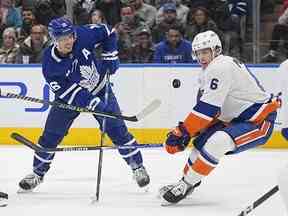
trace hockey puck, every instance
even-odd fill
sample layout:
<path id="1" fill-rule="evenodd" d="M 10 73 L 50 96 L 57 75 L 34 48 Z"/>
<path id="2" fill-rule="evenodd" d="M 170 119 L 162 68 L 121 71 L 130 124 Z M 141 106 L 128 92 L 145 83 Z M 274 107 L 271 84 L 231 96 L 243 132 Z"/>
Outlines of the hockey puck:
<path id="1" fill-rule="evenodd" d="M 173 87 L 175 88 L 179 88 L 181 84 L 181 81 L 178 79 L 174 79 L 172 83 Z"/>

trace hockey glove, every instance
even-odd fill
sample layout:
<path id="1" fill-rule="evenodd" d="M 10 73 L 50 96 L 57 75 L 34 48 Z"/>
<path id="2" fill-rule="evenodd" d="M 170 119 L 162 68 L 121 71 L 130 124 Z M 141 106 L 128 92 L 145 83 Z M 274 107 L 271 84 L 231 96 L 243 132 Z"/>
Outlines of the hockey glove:
<path id="1" fill-rule="evenodd" d="M 165 144 L 165 148 L 168 153 L 173 154 L 183 151 L 188 145 L 191 139 L 190 135 L 189 134 L 185 128 L 183 124 L 183 122 L 179 122 L 178 126 L 171 131 L 167 134 L 167 138 Z"/>
<path id="2" fill-rule="evenodd" d="M 111 75 L 116 73 L 116 72 L 119 68 L 119 66 L 120 62 L 118 56 L 118 52 L 116 51 L 113 52 L 105 53 L 102 54 L 103 61 L 102 62 L 104 70 L 105 71 Z"/>
<path id="3" fill-rule="evenodd" d="M 282 136 L 288 141 L 288 128 L 282 128 L 281 131 Z"/>

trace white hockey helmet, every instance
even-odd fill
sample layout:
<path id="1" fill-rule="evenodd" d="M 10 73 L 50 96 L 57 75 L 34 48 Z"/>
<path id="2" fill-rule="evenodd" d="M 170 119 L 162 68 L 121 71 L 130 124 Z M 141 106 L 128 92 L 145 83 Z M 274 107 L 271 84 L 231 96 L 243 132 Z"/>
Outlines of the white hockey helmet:
<path id="1" fill-rule="evenodd" d="M 221 54 L 222 50 L 222 45 L 220 40 L 217 34 L 214 32 L 210 30 L 203 32 L 196 35 L 193 40 L 192 45 L 192 49 L 193 57 L 196 58 L 196 51 L 208 48 L 211 48 L 213 55 L 214 58 L 217 55 Z"/>

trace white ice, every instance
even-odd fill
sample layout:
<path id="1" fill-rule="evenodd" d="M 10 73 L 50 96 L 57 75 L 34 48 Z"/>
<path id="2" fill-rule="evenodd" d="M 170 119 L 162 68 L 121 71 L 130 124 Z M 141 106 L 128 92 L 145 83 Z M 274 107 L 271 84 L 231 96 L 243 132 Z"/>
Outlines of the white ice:
<path id="1" fill-rule="evenodd" d="M 100 196 L 99 202 L 91 205 L 91 197 L 95 194 L 98 156 L 98 151 L 80 152 L 58 152 L 53 164 L 43 183 L 34 193 L 24 194 L 17 194 L 19 180 L 31 171 L 32 165 L 33 152 L 23 146 L 2 146 L 0 150 L 0 188 L 9 193 L 9 206 L 0 209 L 0 215 L 11 216 L 18 215 L 40 216 L 63 215 L 67 216 L 114 215 L 137 216 L 174 216 L 178 215 L 205 216 L 235 216 L 263 194 L 277 184 L 277 176 L 280 170 L 288 161 L 288 150 L 272 150 L 262 149 L 252 150 L 223 158 L 219 166 L 204 181 L 201 186 L 194 191 L 191 196 L 177 205 L 166 207 L 160 206 L 161 202 L 157 197 L 158 188 L 164 185 L 178 181 L 181 176 L 182 170 L 190 151 L 186 151 L 177 155 L 169 155 L 161 149 L 142 149 L 146 167 L 150 174 L 151 182 L 149 191 L 145 192 L 139 189 L 132 179 L 130 170 L 114 150 L 104 150 L 104 156 Z M 283 216 L 287 215 L 279 193 L 278 192 L 248 215 L 261 216 L 265 215 Z"/>

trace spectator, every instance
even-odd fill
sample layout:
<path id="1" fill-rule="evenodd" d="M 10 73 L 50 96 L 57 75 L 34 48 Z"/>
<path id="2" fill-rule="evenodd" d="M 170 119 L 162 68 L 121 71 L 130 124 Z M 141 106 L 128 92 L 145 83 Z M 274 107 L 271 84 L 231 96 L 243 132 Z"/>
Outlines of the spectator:
<path id="1" fill-rule="evenodd" d="M 144 21 L 146 25 L 148 25 L 150 29 L 154 26 L 156 18 L 157 9 L 151 5 L 144 3 L 143 0 L 129 0 L 129 5 L 130 5 L 134 8 L 135 12 L 135 14 L 139 17 Z"/>
<path id="2" fill-rule="evenodd" d="M 24 8 L 23 6 L 22 10 L 22 14 L 23 22 L 22 27 L 20 31 L 20 35 L 18 39 L 18 41 L 22 41 L 23 40 L 30 35 L 32 26 L 36 24 L 36 21 L 35 16 L 33 12 L 33 9 L 28 7 L 29 8 Z"/>
<path id="3" fill-rule="evenodd" d="M 45 26 L 48 26 L 49 22 L 53 19 L 55 18 L 64 16 L 66 13 L 66 7 L 65 0 L 36 0 L 34 6 L 34 10 L 35 8 L 34 14 L 38 24 L 41 24 Z"/>
<path id="4" fill-rule="evenodd" d="M 224 49 L 223 51 L 225 55 L 230 55 L 234 57 L 240 58 L 242 50 L 241 48 L 244 41 L 245 33 L 245 29 L 244 29 L 247 12 L 247 4 L 246 0 L 216 0 L 210 10 L 211 14 L 213 14 L 212 18 L 216 23 L 219 28 L 223 33 L 224 38 Z"/>
<path id="5" fill-rule="evenodd" d="M 18 54 L 17 52 L 16 62 L 20 64 L 39 63 L 41 63 L 44 49 L 49 46 L 46 27 L 40 24 L 41 25 L 34 25 L 31 30 L 31 34 L 20 44 L 20 48 Z"/>
<path id="6" fill-rule="evenodd" d="M 102 0 L 98 1 L 95 1 L 94 8 L 94 9 L 98 9 L 102 11 L 104 14 L 105 19 L 109 25 L 113 26 L 113 27 L 117 25 L 117 24 L 121 22 L 121 9 L 123 5 L 122 4 L 120 0 Z"/>
<path id="7" fill-rule="evenodd" d="M 77 0 L 79 1 L 74 1 L 73 8 L 73 23 L 77 25 L 81 25 L 88 24 L 89 22 L 90 13 L 91 13 L 94 6 L 94 1 L 88 0 Z"/>
<path id="8" fill-rule="evenodd" d="M 102 11 L 98 9 L 94 9 L 91 13 L 90 18 L 90 23 L 93 24 L 101 24 L 105 23 L 106 25 L 106 21 L 104 15 Z M 96 46 L 98 47 L 95 47 L 94 53 L 97 59 L 101 59 L 102 58 L 101 55 L 103 52 L 103 50 L 101 46 Z"/>
<path id="9" fill-rule="evenodd" d="M 104 15 L 102 11 L 98 9 L 94 9 L 91 13 L 90 19 L 90 23 L 93 24 L 97 24 L 106 23 L 106 21 Z"/>
<path id="10" fill-rule="evenodd" d="M 181 0 L 170 0 L 167 4 L 175 4 L 176 8 L 176 16 L 180 23 L 184 26 L 186 25 L 187 17 L 189 10 L 189 8 L 183 4 L 182 5 Z M 163 6 L 159 8 L 158 13 L 157 11 L 156 22 L 157 24 L 161 22 L 164 18 L 164 4 Z"/>
<path id="11" fill-rule="evenodd" d="M 143 28 L 137 33 L 136 40 L 133 45 L 132 50 L 133 48 L 132 57 L 131 56 L 133 64 L 134 63 L 151 63 L 153 62 L 154 48 L 152 41 L 151 33 L 149 29 Z"/>
<path id="12" fill-rule="evenodd" d="M 209 30 L 211 30 L 215 32 L 220 36 L 221 35 L 216 23 L 211 19 L 209 15 L 209 11 L 205 8 L 200 6 L 201 7 L 197 7 L 194 9 L 190 10 L 190 11 L 187 18 L 187 24 L 185 34 L 185 38 L 190 41 L 193 41 L 194 38 L 198 33 L 203 32 Z"/>
<path id="13" fill-rule="evenodd" d="M 154 55 L 154 63 L 191 63 L 193 62 L 192 55 L 192 47 L 191 42 L 187 41 L 188 40 L 183 39 L 183 31 L 184 31 L 180 25 L 174 25 L 176 26 L 171 26 L 166 35 L 167 39 L 163 41 L 156 45 L 156 47 Z"/>
<path id="14" fill-rule="evenodd" d="M 136 33 L 140 31 L 139 30 L 144 28 L 149 29 L 149 28 L 139 17 L 135 15 L 135 11 L 134 10 L 131 6 L 127 6 L 122 8 L 121 11 L 122 20 L 117 27 L 117 30 L 119 38 L 118 43 L 119 57 L 121 62 L 126 63 L 130 63 L 131 61 L 131 57 L 133 42 L 135 41 Z"/>
<path id="15" fill-rule="evenodd" d="M 22 19 L 20 11 L 17 7 L 16 9 L 14 5 L 14 0 L 1 0 L 0 3 L 0 33 L 2 33 L 4 29 L 5 29 L 8 27 L 13 27 L 16 29 L 17 33 L 20 33 L 20 29 L 22 25 Z"/>
<path id="16" fill-rule="evenodd" d="M 179 25 L 180 23 L 181 22 L 177 19 L 176 6 L 176 5 L 172 3 L 166 3 L 163 7 L 163 20 L 153 28 L 152 33 L 153 42 L 155 43 L 159 43 L 161 41 L 165 39 L 165 35 L 168 30 L 169 30 L 171 26 Z"/>
<path id="17" fill-rule="evenodd" d="M 182 3 L 187 6 L 191 9 L 198 7 L 202 7 L 207 8 L 212 7 L 210 6 L 214 4 L 212 3 L 216 0 L 182 0 Z"/>
<path id="18" fill-rule="evenodd" d="M 20 7 L 18 8 L 23 7 L 21 8 L 26 7 L 30 7 L 30 8 L 34 6 L 34 4 L 35 0 L 15 0 L 15 6 L 16 8 Z"/>
<path id="19" fill-rule="evenodd" d="M 288 55 L 288 7 L 284 12 L 279 18 L 277 23 L 275 25 L 272 32 L 272 36 L 271 41 L 269 46 L 269 50 L 267 54 L 262 57 L 261 61 L 265 63 L 276 63 L 278 60 L 279 55 L 278 50 L 281 39 L 283 39 L 284 42 L 283 46 L 286 52 L 285 54 L 287 59 Z"/>
<path id="20" fill-rule="evenodd" d="M 7 27 L 3 32 L 3 36 L 2 34 L 3 40 L 3 44 L 0 49 L 0 63 L 3 64 L 14 64 L 16 59 L 16 55 L 18 51 L 19 47 L 19 46 L 17 43 L 17 35 L 15 29 L 11 27 Z"/>

